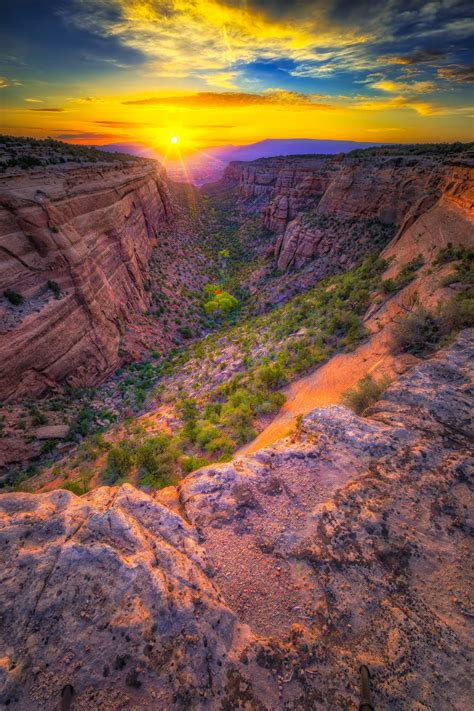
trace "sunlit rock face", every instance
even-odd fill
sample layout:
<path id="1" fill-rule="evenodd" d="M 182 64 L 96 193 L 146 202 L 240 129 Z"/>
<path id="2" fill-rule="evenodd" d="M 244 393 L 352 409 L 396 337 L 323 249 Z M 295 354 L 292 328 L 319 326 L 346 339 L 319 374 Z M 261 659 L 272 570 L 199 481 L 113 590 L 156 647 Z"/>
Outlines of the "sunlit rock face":
<path id="1" fill-rule="evenodd" d="M 261 212 L 262 224 L 276 233 L 274 254 L 276 265 L 282 271 L 303 266 L 314 260 L 321 274 L 333 272 L 337 266 L 350 267 L 367 251 L 381 249 L 398 231 L 400 235 L 444 196 L 466 213 L 473 212 L 474 172 L 468 159 L 463 157 L 448 160 L 440 157 L 418 156 L 339 156 L 261 159 L 250 163 L 234 162 L 226 169 L 226 181 L 234 183 L 243 204 Z"/>
<path id="2" fill-rule="evenodd" d="M 227 672 L 233 668 L 238 675 L 238 655 L 251 631 L 241 627 L 210 578 L 204 549 L 200 545 L 198 532 L 179 515 L 127 484 L 119 489 L 100 488 L 81 499 L 63 490 L 37 496 L 20 494 L 1 498 L 2 526 L 2 668 L 0 674 L 0 700 L 9 706 L 21 709 L 56 709 L 62 687 L 69 682 L 76 691 L 75 709 L 167 708 L 189 708 L 188 702 L 204 709 L 208 699 L 219 695 L 226 699 Z"/>
<path id="3" fill-rule="evenodd" d="M 0 295 L 8 288 L 21 294 L 25 300 L 21 306 L 13 306 L 5 297 L 1 299 L 2 318 L 0 322 L 0 398 L 36 395 L 59 382 L 75 386 L 94 385 L 119 365 L 119 344 L 125 325 L 148 306 L 148 296 L 144 287 L 148 274 L 148 260 L 157 240 L 158 226 L 172 214 L 164 178 L 152 164 L 107 164 L 72 168 L 55 166 L 45 170 L 0 178 L 0 244 L 3 252 L 0 267 Z M 59 296 L 47 285 L 55 282 L 60 291 Z"/>
<path id="4" fill-rule="evenodd" d="M 307 414 L 295 435 L 255 454 L 204 468 L 188 476 L 179 487 L 149 495 L 129 486 L 99 489 L 80 498 L 62 490 L 38 495 L 19 493 L 0 496 L 0 569 L 3 573 L 0 597 L 0 703 L 23 711 L 56 709 L 64 684 L 75 687 L 74 709 L 257 709 L 261 711 L 358 707 L 358 667 L 363 662 L 371 667 L 375 707 L 397 711 L 418 706 L 437 710 L 470 708 L 469 657 L 472 509 L 472 431 L 474 331 L 465 331 L 446 349 L 394 382 L 364 419 L 337 405 Z"/>

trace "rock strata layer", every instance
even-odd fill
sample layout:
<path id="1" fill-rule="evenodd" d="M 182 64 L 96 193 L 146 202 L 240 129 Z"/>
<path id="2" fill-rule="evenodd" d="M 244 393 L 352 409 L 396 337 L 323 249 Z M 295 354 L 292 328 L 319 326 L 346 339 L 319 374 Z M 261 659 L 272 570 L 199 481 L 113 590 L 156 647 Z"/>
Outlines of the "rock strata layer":
<path id="1" fill-rule="evenodd" d="M 164 178 L 153 164 L 145 163 L 137 165 L 109 164 L 100 166 L 62 167 L 3 177 L 0 183 L 0 398 L 36 395 L 58 383 L 84 387 L 96 384 L 120 364 L 119 345 L 126 324 L 147 307 L 148 301 L 145 285 L 148 273 L 148 260 L 157 241 L 159 226 L 170 217 L 171 207 Z M 24 298 L 21 304 L 13 304 L 3 295 L 9 289 Z"/>
<path id="2" fill-rule="evenodd" d="M 356 709 L 359 664 L 369 664 L 376 708 L 400 711 L 427 708 L 438 711 L 467 709 L 471 700 L 469 650 L 473 611 L 469 601 L 472 565 L 468 565 L 472 530 L 472 430 L 474 332 L 466 331 L 446 350 L 415 368 L 388 389 L 364 419 L 339 406 L 312 411 L 292 437 L 248 457 L 202 469 L 187 477 L 178 488 L 147 495 L 126 484 L 118 489 L 103 488 L 79 498 L 64 490 L 43 494 L 10 494 L 0 497 L 0 543 L 2 582 L 0 601 L 0 702 L 20 711 L 56 708 L 63 685 L 74 685 L 74 709 L 188 709 L 230 711 L 234 709 Z"/>

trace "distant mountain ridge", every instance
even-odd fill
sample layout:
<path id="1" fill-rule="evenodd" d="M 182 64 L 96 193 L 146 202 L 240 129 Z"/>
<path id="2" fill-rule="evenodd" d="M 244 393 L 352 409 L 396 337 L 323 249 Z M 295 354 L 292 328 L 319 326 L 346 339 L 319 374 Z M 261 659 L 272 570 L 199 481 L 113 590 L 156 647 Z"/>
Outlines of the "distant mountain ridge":
<path id="1" fill-rule="evenodd" d="M 294 139 L 266 139 L 252 144 L 240 146 L 226 146 L 208 150 L 210 154 L 227 162 L 238 160 L 251 161 L 259 158 L 292 155 L 309 154 L 334 154 L 346 152 L 356 149 L 361 149 L 385 145 L 381 143 L 369 142 L 361 142 L 346 140 Z"/>
<path id="2" fill-rule="evenodd" d="M 249 161 L 267 157 L 308 154 L 332 154 L 343 153 L 358 149 L 363 149 L 386 144 L 373 142 L 361 142 L 346 140 L 306 139 L 266 139 L 255 143 L 241 146 L 227 145 L 209 148 L 194 153 L 186 157 L 187 174 L 184 172 L 182 163 L 178 161 L 166 161 L 166 169 L 171 179 L 181 181 L 191 181 L 198 185 L 217 180 L 221 177 L 227 164 L 234 160 Z M 114 152 L 119 151 L 145 158 L 152 158 L 163 161 L 163 156 L 153 149 L 142 144 L 130 143 L 115 143 L 97 147 L 107 152 Z"/>

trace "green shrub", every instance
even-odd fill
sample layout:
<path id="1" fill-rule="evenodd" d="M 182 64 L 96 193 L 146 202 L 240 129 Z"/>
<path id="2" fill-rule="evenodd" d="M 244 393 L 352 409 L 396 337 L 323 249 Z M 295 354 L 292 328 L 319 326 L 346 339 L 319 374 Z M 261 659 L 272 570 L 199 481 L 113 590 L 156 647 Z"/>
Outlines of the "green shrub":
<path id="1" fill-rule="evenodd" d="M 218 453 L 226 455 L 230 455 L 234 448 L 233 442 L 227 436 L 218 434 L 216 437 L 208 441 L 205 446 L 206 451 L 210 453 Z"/>
<path id="2" fill-rule="evenodd" d="M 440 334 L 445 337 L 457 332 L 462 329 L 474 326 L 474 295 L 471 290 L 467 289 L 459 292 L 451 299 L 440 307 L 438 315 L 438 323 Z"/>
<path id="3" fill-rule="evenodd" d="M 181 415 L 182 419 L 186 422 L 194 422 L 199 414 L 196 401 L 193 399 L 186 399 L 180 403 L 177 408 Z"/>
<path id="4" fill-rule="evenodd" d="M 463 248 L 454 248 L 452 243 L 448 242 L 446 246 L 440 249 L 436 257 L 433 262 L 434 265 L 442 265 L 456 260 L 461 258 L 463 252 Z"/>
<path id="5" fill-rule="evenodd" d="M 208 459 L 201 456 L 190 455 L 182 458 L 181 461 L 181 465 L 185 473 L 190 473 L 208 465 L 210 463 Z"/>
<path id="6" fill-rule="evenodd" d="M 206 285 L 204 292 L 205 297 L 204 310 L 208 315 L 217 314 L 217 315 L 234 310 L 238 305 L 238 300 L 233 296 L 227 292 L 222 290 L 216 285 Z"/>
<path id="7" fill-rule="evenodd" d="M 221 409 L 220 423 L 226 427 L 234 430 L 251 425 L 252 421 L 252 408 L 250 403 L 242 403 L 239 405 L 235 405 L 230 401 L 226 402 Z"/>
<path id="8" fill-rule="evenodd" d="M 190 328 L 186 326 L 187 327 L 179 327 L 178 331 L 182 338 L 187 339 L 189 339 L 193 337 L 193 333 L 191 329 Z"/>
<path id="9" fill-rule="evenodd" d="M 112 444 L 104 439 L 103 435 L 100 433 L 95 433 L 86 440 L 81 444 L 81 448 L 84 452 L 85 458 L 91 460 L 95 459 L 102 453 L 108 451 L 112 448 Z"/>
<path id="10" fill-rule="evenodd" d="M 73 438 L 74 434 L 79 434 L 84 437 L 88 434 L 94 425 L 96 417 L 95 413 L 89 405 L 84 405 L 79 411 L 74 422 L 71 427 L 69 437 Z"/>
<path id="11" fill-rule="evenodd" d="M 403 288 L 413 280 L 417 271 L 423 266 L 424 262 L 422 255 L 418 255 L 418 256 L 403 266 L 396 277 L 382 281 L 382 291 L 387 294 L 393 293 Z"/>
<path id="12" fill-rule="evenodd" d="M 394 353 L 407 352 L 411 353 L 415 355 L 420 355 L 429 350 L 438 342 L 440 337 L 439 326 L 434 316 L 423 307 L 420 307 L 398 322 L 392 329 L 393 344 L 392 349 Z"/>
<path id="13" fill-rule="evenodd" d="M 39 410 L 35 407 L 30 408 L 30 415 L 32 419 L 32 425 L 37 426 L 43 425 L 48 422 L 48 418 Z"/>
<path id="14" fill-rule="evenodd" d="M 390 383 L 390 379 L 384 375 L 378 382 L 369 373 L 366 376 L 359 380 L 356 386 L 348 390 L 343 394 L 342 399 L 343 404 L 353 410 L 356 414 L 360 414 L 380 398 L 381 395 Z"/>
<path id="15" fill-rule="evenodd" d="M 52 440 L 46 440 L 42 443 L 41 450 L 41 454 L 47 454 L 51 452 L 55 449 L 57 445 L 57 441 L 50 439 Z"/>
<path id="16" fill-rule="evenodd" d="M 212 423 L 208 421 L 204 420 L 200 420 L 196 422 L 195 435 L 195 441 L 201 448 L 205 448 L 210 441 L 219 437 L 220 433 L 219 429 Z"/>
<path id="17" fill-rule="evenodd" d="M 399 288 L 397 283 L 396 280 L 392 278 L 388 278 L 388 279 L 382 281 L 382 291 L 386 294 L 390 294 L 395 293 L 398 289 Z"/>
<path id="18" fill-rule="evenodd" d="M 24 300 L 24 297 L 20 294 L 9 288 L 3 292 L 4 297 L 7 298 L 9 302 L 13 305 L 17 306 L 22 304 Z"/>
<path id="19" fill-rule="evenodd" d="M 107 483 L 114 483 L 120 478 L 126 476 L 132 469 L 134 462 L 133 452 L 123 446 L 117 446 L 109 450 L 107 457 L 107 467 L 105 477 L 104 477 Z"/>
<path id="20" fill-rule="evenodd" d="M 58 283 L 54 281 L 48 280 L 47 284 L 47 288 L 52 291 L 56 299 L 59 299 L 61 291 Z"/>
<path id="21" fill-rule="evenodd" d="M 280 363 L 276 363 L 273 365 L 264 365 L 259 368 L 256 373 L 256 379 L 263 385 L 271 390 L 275 390 L 285 385 L 288 381 L 288 377 Z"/>
<path id="22" fill-rule="evenodd" d="M 135 455 L 137 466 L 142 477 L 153 476 L 156 483 L 161 482 L 161 486 L 169 485 L 171 478 L 175 473 L 178 456 L 178 452 L 172 444 L 170 436 L 163 433 L 147 439 L 141 444 L 136 447 Z"/>
<path id="23" fill-rule="evenodd" d="M 467 286 L 474 286 L 474 249 L 470 249 L 460 248 L 457 252 L 458 263 L 456 265 L 454 273 L 444 280 L 444 285 L 446 285 L 447 280 L 450 279 L 449 283 L 461 283 Z"/>
<path id="24" fill-rule="evenodd" d="M 67 490 L 79 496 L 83 495 L 83 494 L 87 493 L 88 489 L 86 482 L 82 482 L 75 480 L 72 481 L 68 481 L 61 484 L 59 488 L 62 489 Z"/>

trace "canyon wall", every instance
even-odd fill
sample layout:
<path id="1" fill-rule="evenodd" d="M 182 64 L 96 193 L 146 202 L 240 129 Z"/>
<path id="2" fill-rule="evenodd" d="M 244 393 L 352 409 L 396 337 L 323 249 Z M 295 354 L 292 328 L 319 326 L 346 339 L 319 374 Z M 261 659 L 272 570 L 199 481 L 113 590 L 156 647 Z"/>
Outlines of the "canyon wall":
<path id="1" fill-rule="evenodd" d="M 275 259 L 278 269 L 300 268 L 316 259 L 322 276 L 340 266 L 349 267 L 365 252 L 383 247 L 397 234 L 401 234 L 444 195 L 467 212 L 472 211 L 473 197 L 474 160 L 466 154 L 449 159 L 436 155 L 370 155 L 362 156 L 335 156 L 293 157 L 257 160 L 251 163 L 232 163 L 226 171 L 226 178 L 236 185 L 241 202 L 261 212 L 263 226 L 276 232 Z"/>
<path id="2" fill-rule="evenodd" d="M 96 384 L 120 364 L 119 347 L 125 325 L 148 306 L 148 297 L 144 286 L 147 278 L 149 257 L 156 243 L 159 225 L 171 216 L 170 201 L 163 176 L 153 163 L 59 166 L 0 178 L 0 398 L 36 395 L 59 383 L 82 387 Z M 11 304 L 12 292 L 24 298 L 21 304 Z"/>

